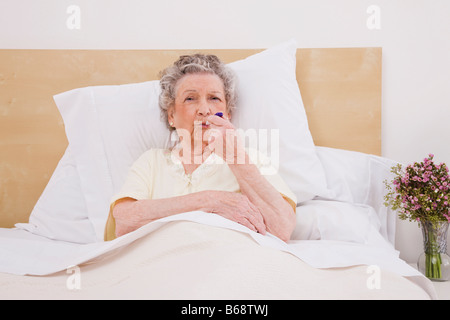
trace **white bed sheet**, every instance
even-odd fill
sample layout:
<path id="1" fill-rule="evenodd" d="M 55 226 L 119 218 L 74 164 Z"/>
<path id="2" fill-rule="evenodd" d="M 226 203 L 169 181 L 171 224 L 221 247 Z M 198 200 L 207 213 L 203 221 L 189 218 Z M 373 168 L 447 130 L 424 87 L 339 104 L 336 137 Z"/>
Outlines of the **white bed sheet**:
<path id="1" fill-rule="evenodd" d="M 129 250 L 117 250 L 129 246 L 139 238 L 142 248 L 146 248 L 146 239 L 165 227 L 176 222 L 193 222 L 197 225 L 233 232 L 233 238 L 238 234 L 248 239 L 242 245 L 249 245 L 248 238 L 253 243 L 257 243 L 263 252 L 282 253 L 281 257 L 294 256 L 297 264 L 301 264 L 303 268 L 319 270 L 339 270 L 359 266 L 359 274 L 365 273 L 365 280 L 369 277 L 367 265 L 374 265 L 383 270 L 383 277 L 394 277 L 397 282 L 401 279 L 408 279 L 407 283 L 413 283 L 421 288 L 422 296 L 415 294 L 409 296 L 413 298 L 436 298 L 436 294 L 429 280 L 398 257 L 398 252 L 386 246 L 381 247 L 340 241 L 311 241 L 305 240 L 286 243 L 271 235 L 263 236 L 227 219 L 218 216 L 196 211 L 180 214 L 155 221 L 131 233 L 110 242 L 102 242 L 83 245 L 50 240 L 16 229 L 0 229 L 0 272 L 5 273 L 0 276 L 0 298 L 12 298 L 12 292 L 26 292 L 19 289 L 25 289 L 31 278 L 36 282 L 36 277 L 17 277 L 17 275 L 49 275 L 57 273 L 56 277 L 69 277 L 65 272 L 69 267 L 86 264 L 97 267 L 93 272 L 99 280 L 110 270 L 106 261 L 111 257 Z M 159 255 L 165 257 L 179 268 L 180 262 L 176 260 L 177 252 L 182 255 L 185 247 L 184 243 L 174 244 L 173 238 L 181 232 L 179 228 L 177 234 L 171 232 L 158 239 L 159 249 L 153 246 L 143 251 L 150 252 L 164 248 L 165 244 L 171 244 L 169 251 L 165 253 L 161 251 Z M 216 230 L 213 234 L 220 241 L 228 241 L 229 234 L 220 239 Z M 154 287 L 159 292 L 164 291 L 162 283 Z M 133 270 L 128 270 L 128 277 L 134 281 Z M 247 268 L 240 267 L 236 272 L 241 275 Z M 243 251 L 239 259 L 245 259 L 245 254 L 253 251 Z M 214 238 L 210 238 L 201 245 L 215 242 Z M 188 236 L 194 238 L 199 234 L 198 230 Z M 170 269 L 170 262 L 165 261 L 164 267 Z M 261 259 L 260 254 L 255 252 L 254 259 Z M 332 296 L 331 292 L 322 297 L 327 299 Z M 110 292 L 109 296 L 114 295 L 113 290 L 105 290 Z M 183 264 L 189 264 L 187 260 L 183 260 Z M 56 279 L 52 276 L 43 279 Z M 398 299 L 408 298 L 399 295 Z M 171 296 L 166 292 L 163 297 Z M 162 297 L 157 293 L 153 297 Z M 186 293 L 194 294 L 189 289 Z M 301 297 L 296 291 L 295 296 Z M 172 298 L 179 296 L 175 293 Z M 222 272 L 229 273 L 222 268 Z M 145 297 L 149 297 L 147 291 Z M 145 272 L 144 268 L 139 271 Z M 289 277 L 293 275 L 283 275 Z"/>

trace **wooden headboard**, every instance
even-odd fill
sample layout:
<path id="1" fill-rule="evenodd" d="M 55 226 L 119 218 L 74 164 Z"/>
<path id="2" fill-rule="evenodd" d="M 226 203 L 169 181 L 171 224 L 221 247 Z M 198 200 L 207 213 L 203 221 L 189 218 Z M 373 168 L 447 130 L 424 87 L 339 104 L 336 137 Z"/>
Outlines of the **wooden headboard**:
<path id="1" fill-rule="evenodd" d="M 182 54 L 198 52 L 192 50 L 0 50 L 0 227 L 11 227 L 18 222 L 27 222 L 32 209 L 45 187 L 67 146 L 64 125 L 53 100 L 53 95 L 76 88 L 94 85 L 105 85 L 131 83 L 157 79 L 158 72 L 173 62 Z M 297 49 L 297 78 L 305 106 L 310 128 L 316 145 L 359 151 L 379 155 L 381 150 L 381 48 L 331 48 L 327 49 Z M 218 55 L 224 62 L 230 62 L 244 58 L 262 50 L 200 50 Z"/>

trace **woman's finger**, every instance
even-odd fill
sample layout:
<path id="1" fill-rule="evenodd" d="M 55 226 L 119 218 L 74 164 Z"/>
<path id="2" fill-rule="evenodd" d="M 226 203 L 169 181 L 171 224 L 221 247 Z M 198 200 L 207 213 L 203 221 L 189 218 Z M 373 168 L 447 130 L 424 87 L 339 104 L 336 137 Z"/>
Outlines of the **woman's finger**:
<path id="1" fill-rule="evenodd" d="M 247 217 L 242 216 L 237 222 L 253 231 L 257 232 L 257 230 L 256 228 L 250 221 Z"/>
<path id="2" fill-rule="evenodd" d="M 230 127 L 230 125 L 232 126 L 229 120 L 223 117 L 219 117 L 214 115 L 211 115 L 206 118 L 206 119 L 208 122 L 216 126 L 222 127 L 223 126 Z"/>
<path id="3" fill-rule="evenodd" d="M 262 215 L 258 208 L 247 198 L 249 205 L 249 206 L 251 209 L 250 213 L 252 217 L 252 222 L 255 226 L 257 229 L 259 233 L 264 234 L 266 233 L 266 227 L 263 216 Z"/>

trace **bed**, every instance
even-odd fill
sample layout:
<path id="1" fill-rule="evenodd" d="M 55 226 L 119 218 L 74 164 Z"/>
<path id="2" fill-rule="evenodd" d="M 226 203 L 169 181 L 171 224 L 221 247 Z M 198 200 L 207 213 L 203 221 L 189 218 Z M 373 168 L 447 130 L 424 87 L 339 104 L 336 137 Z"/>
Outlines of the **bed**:
<path id="1" fill-rule="evenodd" d="M 219 55 L 238 75 L 238 108 L 233 119 L 235 126 L 242 129 L 250 144 L 255 142 L 270 158 L 272 164 L 297 196 L 297 226 L 288 244 L 272 235 L 263 236 L 219 216 L 202 212 L 188 212 L 158 220 L 113 241 L 103 241 L 110 198 L 120 187 L 132 162 L 148 148 L 167 148 L 172 142 L 171 135 L 160 119 L 157 104 L 159 71 L 190 50 L 0 50 L 0 138 L 0 180 L 1 186 L 0 223 L 0 299 L 385 299 L 436 299 L 436 294 L 430 281 L 401 259 L 395 247 L 395 215 L 383 206 L 383 180 L 390 177 L 390 167 L 396 163 L 381 156 L 381 48 L 298 49 L 292 40 L 265 50 L 200 50 Z"/>

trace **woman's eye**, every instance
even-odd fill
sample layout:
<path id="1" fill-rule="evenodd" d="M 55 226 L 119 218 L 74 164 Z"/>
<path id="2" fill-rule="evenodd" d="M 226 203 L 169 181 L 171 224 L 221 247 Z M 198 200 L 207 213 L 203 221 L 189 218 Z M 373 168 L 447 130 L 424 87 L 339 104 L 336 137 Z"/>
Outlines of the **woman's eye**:
<path id="1" fill-rule="evenodd" d="M 186 97 L 185 101 L 191 101 L 195 99 L 192 97 Z"/>

